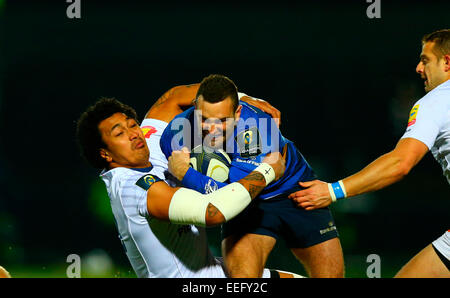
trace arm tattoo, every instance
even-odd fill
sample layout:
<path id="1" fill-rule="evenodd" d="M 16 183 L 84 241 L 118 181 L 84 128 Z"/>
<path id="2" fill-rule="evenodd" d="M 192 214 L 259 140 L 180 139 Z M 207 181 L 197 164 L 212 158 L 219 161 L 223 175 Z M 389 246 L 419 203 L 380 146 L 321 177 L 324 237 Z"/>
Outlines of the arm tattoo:
<path id="1" fill-rule="evenodd" d="M 248 191 L 252 199 L 253 199 L 265 188 L 266 184 L 265 178 L 264 177 L 261 173 L 257 172 L 251 172 L 251 173 L 239 181 Z"/>
<path id="2" fill-rule="evenodd" d="M 157 107 L 163 104 L 168 98 L 168 94 L 166 93 L 164 94 L 156 101 L 152 107 L 153 108 Z"/>
<path id="3" fill-rule="evenodd" d="M 219 211 L 215 206 L 210 203 L 209 202 L 207 209 L 208 217 L 213 217 L 217 215 Z"/>
<path id="4" fill-rule="evenodd" d="M 221 223 L 219 222 L 224 222 L 224 217 L 222 213 L 213 205 L 210 202 L 207 207 L 206 216 L 206 221 L 212 222 L 216 222 Z"/>

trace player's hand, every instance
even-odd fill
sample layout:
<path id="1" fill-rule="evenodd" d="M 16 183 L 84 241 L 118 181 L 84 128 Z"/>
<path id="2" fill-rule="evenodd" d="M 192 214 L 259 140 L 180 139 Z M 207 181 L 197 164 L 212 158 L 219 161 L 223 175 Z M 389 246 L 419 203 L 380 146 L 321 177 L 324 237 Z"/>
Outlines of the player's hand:
<path id="1" fill-rule="evenodd" d="M 278 127 L 281 125 L 281 112 L 266 101 L 259 99 L 255 99 L 251 97 L 247 96 L 244 96 L 240 99 L 243 101 L 260 109 L 264 112 L 270 115 L 274 120 Z"/>
<path id="2" fill-rule="evenodd" d="M 301 207 L 307 210 L 312 210 L 329 206 L 332 202 L 327 183 L 319 180 L 312 180 L 314 181 L 303 182 L 299 182 L 299 185 L 305 189 L 293 193 L 288 196 L 291 199 L 296 203 L 298 207 Z"/>
<path id="3" fill-rule="evenodd" d="M 275 153 L 269 153 L 263 160 L 263 162 L 269 164 L 273 169 L 275 173 L 275 180 L 279 180 L 284 174 L 286 168 L 285 161 L 285 155 L 283 155 L 278 152 L 273 152 Z"/>
<path id="4" fill-rule="evenodd" d="M 179 180 L 181 181 L 188 170 L 189 168 L 190 158 L 190 154 L 189 150 L 185 147 L 183 147 L 181 151 L 173 151 L 171 156 L 168 159 L 168 169 L 171 174 Z"/>

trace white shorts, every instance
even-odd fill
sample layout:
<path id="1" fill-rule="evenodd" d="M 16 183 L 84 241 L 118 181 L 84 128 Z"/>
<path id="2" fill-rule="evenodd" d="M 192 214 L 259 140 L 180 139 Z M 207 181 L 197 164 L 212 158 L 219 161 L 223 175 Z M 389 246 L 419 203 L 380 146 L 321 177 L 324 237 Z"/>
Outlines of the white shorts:
<path id="1" fill-rule="evenodd" d="M 434 241 L 433 240 L 432 244 L 446 259 L 450 261 L 450 230 L 448 230 L 440 237 Z"/>

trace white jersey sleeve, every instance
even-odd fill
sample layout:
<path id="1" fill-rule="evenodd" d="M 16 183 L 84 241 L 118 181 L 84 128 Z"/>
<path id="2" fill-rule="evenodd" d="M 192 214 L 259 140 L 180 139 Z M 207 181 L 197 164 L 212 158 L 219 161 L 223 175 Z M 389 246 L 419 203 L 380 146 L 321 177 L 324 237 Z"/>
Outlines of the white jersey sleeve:
<path id="1" fill-rule="evenodd" d="M 431 91 L 418 101 L 414 105 L 410 113 L 407 128 L 402 138 L 414 138 L 424 143 L 431 151 L 434 157 L 440 164 L 447 179 L 450 184 L 450 80 L 440 85 Z"/>
<path id="2" fill-rule="evenodd" d="M 407 129 L 402 138 L 414 138 L 424 143 L 431 150 L 435 142 L 437 136 L 439 132 L 441 124 L 443 121 L 443 117 L 442 108 L 440 111 L 440 105 L 432 104 L 424 98 L 415 103 L 415 104 L 411 110 L 409 117 Z"/>

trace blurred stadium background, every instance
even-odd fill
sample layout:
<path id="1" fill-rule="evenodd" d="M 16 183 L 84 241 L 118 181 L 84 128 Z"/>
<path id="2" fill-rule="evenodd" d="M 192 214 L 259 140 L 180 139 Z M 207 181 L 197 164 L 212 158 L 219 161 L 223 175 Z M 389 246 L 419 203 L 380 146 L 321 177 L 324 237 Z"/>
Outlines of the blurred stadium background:
<path id="1" fill-rule="evenodd" d="M 15 277 L 66 277 L 67 255 L 78 254 L 81 258 L 81 277 L 134 277 L 117 235 L 106 193 L 97 171 L 92 169 L 80 158 L 74 137 L 75 122 L 82 111 L 101 96 L 112 96 L 136 108 L 141 118 L 160 95 L 174 85 L 198 82 L 207 74 L 218 73 L 229 75 L 243 92 L 269 101 L 282 111 L 282 133 L 295 142 L 322 180 L 336 180 L 357 171 L 380 155 L 391 150 L 404 131 L 411 105 L 424 94 L 422 80 L 414 73 L 421 48 L 420 40 L 423 35 L 437 29 L 448 28 L 449 1 L 381 1 L 381 19 L 369 19 L 366 15 L 367 1 L 255 2 L 195 2 L 169 1 L 153 3 L 125 1 L 81 1 L 81 19 L 69 19 L 66 15 L 67 1 L 0 1 L 0 263 Z M 417 252 L 448 229 L 449 209 L 449 187 L 438 165 L 430 154 L 401 182 L 384 190 L 336 204 L 332 206 L 344 250 L 347 277 L 366 277 L 367 256 L 374 253 L 381 257 L 381 277 L 391 277 Z M 266 266 L 304 274 L 303 269 L 283 244 L 279 241 Z M 220 255 L 219 228 L 208 230 L 210 245 L 216 255 Z"/>

